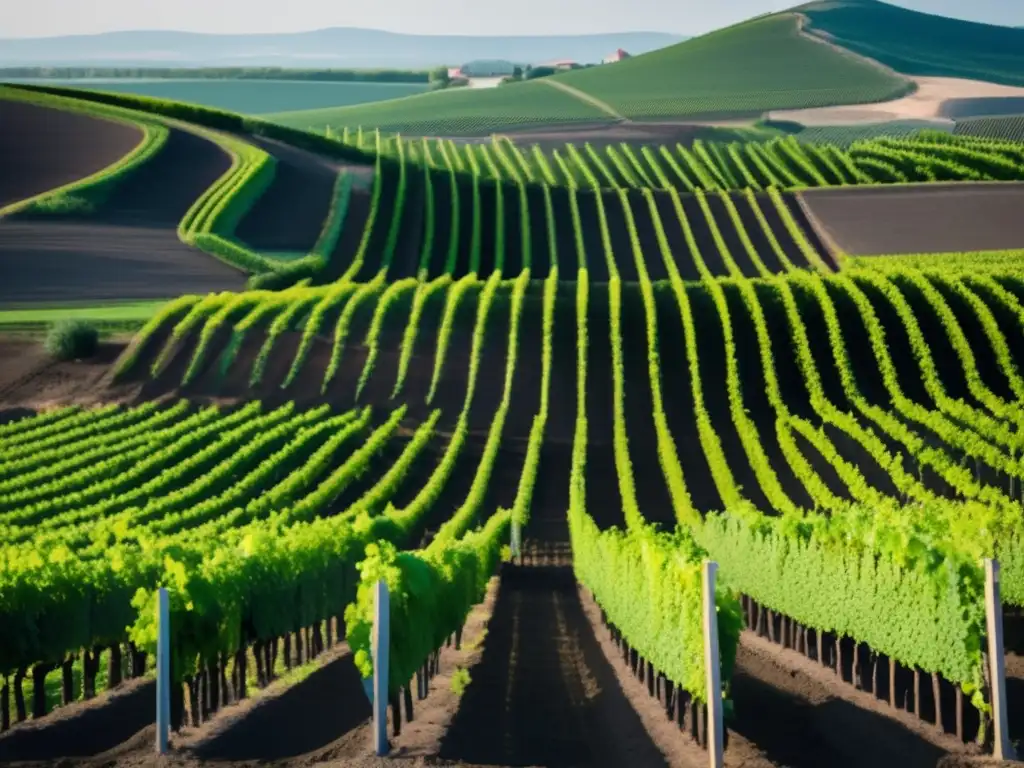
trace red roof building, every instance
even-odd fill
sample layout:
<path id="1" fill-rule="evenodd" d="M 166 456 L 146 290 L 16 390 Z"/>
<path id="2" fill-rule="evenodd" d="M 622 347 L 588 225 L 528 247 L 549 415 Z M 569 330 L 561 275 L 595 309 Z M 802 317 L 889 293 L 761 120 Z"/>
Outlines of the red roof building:
<path id="1" fill-rule="evenodd" d="M 603 63 L 615 63 L 630 58 L 630 54 L 623 49 L 619 48 L 613 53 L 603 59 Z"/>

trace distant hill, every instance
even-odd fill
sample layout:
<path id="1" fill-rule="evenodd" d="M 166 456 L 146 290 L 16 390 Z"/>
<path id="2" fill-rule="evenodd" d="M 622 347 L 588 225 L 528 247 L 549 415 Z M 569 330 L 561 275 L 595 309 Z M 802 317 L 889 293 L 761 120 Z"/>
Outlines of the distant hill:
<path id="1" fill-rule="evenodd" d="M 530 124 L 607 121 L 623 117 L 635 120 L 665 120 L 699 118 L 756 117 L 767 110 L 882 101 L 910 91 L 909 81 L 799 33 L 799 18 L 792 12 L 762 17 L 618 63 L 601 65 L 524 83 L 516 83 L 493 89 L 443 91 L 357 106 L 285 113 L 270 116 L 287 125 L 321 131 L 326 127 L 360 126 L 417 135 L 478 134 Z"/>
<path id="2" fill-rule="evenodd" d="M 1012 0 L 972 0 L 968 3 L 963 0 L 885 0 L 904 8 L 922 13 L 1009 27 L 1024 28 L 1024 3 L 1016 2 Z"/>
<path id="3" fill-rule="evenodd" d="M 819 0 L 797 8 L 810 20 L 809 31 L 860 54 L 874 59 L 901 73 L 909 75 L 954 77 L 983 80 L 1010 85 L 1024 85 L 1024 29 L 971 22 L 909 10 L 874 0 Z M 997 0 L 1005 5 L 1007 0 Z"/>
<path id="4" fill-rule="evenodd" d="M 301 33 L 220 35 L 166 31 L 133 31 L 45 38 L 0 38 L 0 67 L 23 66 L 199 66 L 337 68 L 422 68 L 443 65 L 456 66 L 475 59 L 502 59 L 531 64 L 557 58 L 597 63 L 619 47 L 638 55 L 681 41 L 681 36 L 658 32 L 633 32 L 570 36 L 438 36 L 403 34 L 361 28 L 332 28 Z"/>

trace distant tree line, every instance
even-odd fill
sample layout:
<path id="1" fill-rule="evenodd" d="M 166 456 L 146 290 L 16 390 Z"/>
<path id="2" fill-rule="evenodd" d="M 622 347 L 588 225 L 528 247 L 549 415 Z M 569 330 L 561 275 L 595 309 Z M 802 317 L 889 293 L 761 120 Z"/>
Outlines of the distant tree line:
<path id="1" fill-rule="evenodd" d="M 38 78 L 59 79 L 110 78 L 189 79 L 287 80 L 337 82 L 418 83 L 427 84 L 430 80 L 430 72 L 426 70 L 315 69 L 294 69 L 278 67 L 157 68 L 146 67 L 10 67 L 0 69 L 0 79 L 33 79 Z"/>

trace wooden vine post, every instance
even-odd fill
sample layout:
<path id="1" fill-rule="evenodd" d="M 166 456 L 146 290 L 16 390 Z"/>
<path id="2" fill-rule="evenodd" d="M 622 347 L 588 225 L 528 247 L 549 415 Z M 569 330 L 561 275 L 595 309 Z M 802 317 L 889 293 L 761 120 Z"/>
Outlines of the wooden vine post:
<path id="1" fill-rule="evenodd" d="M 521 527 L 519 522 L 514 515 L 511 521 L 511 535 L 510 548 L 512 561 L 521 565 L 522 561 L 521 548 Z"/>
<path id="2" fill-rule="evenodd" d="M 156 733 L 155 748 L 158 755 L 166 754 L 168 750 L 170 715 L 170 641 L 169 596 L 166 588 L 159 588 L 156 612 L 157 629 Z"/>
<path id="3" fill-rule="evenodd" d="M 1015 751 L 1009 736 L 1005 675 L 1005 664 L 1003 638 L 1003 621 L 999 582 L 1000 569 L 998 561 L 986 558 L 984 562 L 985 578 L 985 597 L 987 628 L 988 656 L 990 665 L 992 712 L 994 727 L 993 757 L 997 760 L 1016 760 Z"/>
<path id="4" fill-rule="evenodd" d="M 386 582 L 382 579 L 375 584 L 375 613 L 371 644 L 371 649 L 373 668 L 373 726 L 375 754 L 379 757 L 387 756 L 389 749 L 387 734 L 388 680 L 390 640 L 390 600 Z"/>
<path id="5" fill-rule="evenodd" d="M 720 662 L 718 628 L 715 595 L 716 578 L 718 566 L 716 562 L 705 560 L 702 567 L 703 573 L 703 624 L 708 716 L 707 731 L 707 745 L 710 768 L 721 768 L 724 764 L 724 727 L 721 691 Z"/>

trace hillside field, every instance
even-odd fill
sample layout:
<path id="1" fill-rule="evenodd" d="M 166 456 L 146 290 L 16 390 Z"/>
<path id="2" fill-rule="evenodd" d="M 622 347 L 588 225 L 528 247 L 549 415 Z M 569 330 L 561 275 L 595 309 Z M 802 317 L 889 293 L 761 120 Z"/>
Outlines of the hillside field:
<path id="1" fill-rule="evenodd" d="M 912 11 L 875 0 L 819 0 L 797 8 L 810 20 L 808 31 L 906 75 L 953 77 L 1015 85 L 1024 85 L 1024 29 L 968 22 Z"/>
<path id="2" fill-rule="evenodd" d="M 7 82 L 31 84 L 64 86 L 140 95 L 193 103 L 238 113 L 259 115 L 296 110 L 316 110 L 356 105 L 399 98 L 427 91 L 426 84 L 402 83 L 323 82 L 276 80 L 229 80 L 99 79 L 49 79 L 35 78 L 30 80 L 11 79 Z"/>
<path id="3" fill-rule="evenodd" d="M 542 122 L 552 123 L 623 118 L 636 121 L 703 118 L 755 117 L 768 110 L 878 101 L 898 96 L 909 89 L 908 82 L 802 35 L 798 17 L 789 13 L 747 22 L 609 66 L 600 66 L 553 76 L 549 84 L 541 80 L 503 86 L 496 90 L 427 94 L 400 101 L 369 106 L 279 114 L 270 118 L 287 126 L 316 130 L 348 126 L 418 135 L 439 135 L 484 133 Z M 758 67 L 749 66 L 749 51 L 758 51 Z"/>

